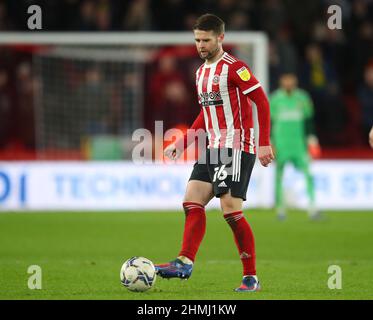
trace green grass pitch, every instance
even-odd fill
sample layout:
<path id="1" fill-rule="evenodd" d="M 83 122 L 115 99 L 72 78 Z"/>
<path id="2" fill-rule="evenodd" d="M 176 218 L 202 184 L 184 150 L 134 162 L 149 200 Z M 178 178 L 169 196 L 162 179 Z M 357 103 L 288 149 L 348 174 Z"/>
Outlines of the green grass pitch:
<path id="1" fill-rule="evenodd" d="M 0 299 L 191 299 L 373 299 L 373 212 L 326 212 L 326 219 L 318 222 L 310 222 L 305 213 L 293 210 L 285 221 L 277 221 L 274 212 L 269 210 L 248 210 L 244 213 L 253 228 L 256 239 L 257 259 L 257 269 L 263 291 L 255 293 L 236 293 L 232 290 L 239 285 L 241 278 L 241 265 L 230 228 L 218 211 L 207 211 L 207 232 L 197 257 L 192 277 L 187 281 L 175 279 L 167 280 L 158 277 L 153 288 L 145 293 L 131 293 L 119 283 L 119 270 L 125 259 L 136 255 L 144 256 L 156 263 L 168 261 L 178 253 L 185 218 L 182 212 L 139 212 L 121 213 L 117 212 L 25 213 L 0 213 Z M 30 265 L 39 265 L 42 269 L 42 290 L 30 290 L 27 286 L 28 276 L 27 270 Z M 339 265 L 342 269 L 342 289 L 329 290 L 327 283 L 330 276 L 327 269 L 331 265 Z"/>

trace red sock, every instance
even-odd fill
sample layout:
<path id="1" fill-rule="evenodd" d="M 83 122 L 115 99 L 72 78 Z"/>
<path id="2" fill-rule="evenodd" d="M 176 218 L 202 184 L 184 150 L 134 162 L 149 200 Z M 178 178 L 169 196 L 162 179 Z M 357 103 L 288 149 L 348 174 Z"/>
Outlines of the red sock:
<path id="1" fill-rule="evenodd" d="M 243 267 L 243 275 L 256 275 L 255 248 L 254 236 L 250 226 L 244 216 L 242 211 L 238 211 L 228 214 L 224 214 L 224 217 L 230 226 L 234 234 L 234 238 L 239 252 Z"/>
<path id="2" fill-rule="evenodd" d="M 204 236 L 206 228 L 206 223 L 205 208 L 200 204 L 192 202 L 184 202 L 183 205 L 185 213 L 185 222 L 183 239 L 182 248 L 178 256 L 184 256 L 194 261 L 196 254 Z"/>

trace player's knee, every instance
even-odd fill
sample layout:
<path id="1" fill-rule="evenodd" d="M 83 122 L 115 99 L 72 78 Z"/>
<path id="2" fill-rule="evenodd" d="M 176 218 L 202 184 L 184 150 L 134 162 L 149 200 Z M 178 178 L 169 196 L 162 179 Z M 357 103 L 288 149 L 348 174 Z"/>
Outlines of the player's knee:
<path id="1" fill-rule="evenodd" d="M 183 207 L 185 208 L 185 206 L 184 204 L 189 203 L 194 203 L 204 207 L 207 204 L 205 200 L 200 197 L 195 197 L 185 196 L 183 200 Z"/>
<path id="2" fill-rule="evenodd" d="M 183 202 L 190 202 L 197 203 L 203 206 L 206 206 L 213 196 L 213 195 L 207 193 L 202 191 L 200 192 L 195 192 L 197 191 L 191 192 L 187 192 L 184 197 Z"/>
<path id="3" fill-rule="evenodd" d="M 221 208 L 224 213 L 228 213 L 232 212 L 237 211 L 235 206 L 231 203 L 221 203 Z"/>
<path id="4" fill-rule="evenodd" d="M 187 190 L 186 195 L 185 193 L 183 201 L 183 205 L 184 207 L 184 203 L 189 203 L 187 202 L 196 203 L 205 206 L 205 204 L 206 204 L 204 200 L 203 193 L 201 192 L 196 192 L 193 190 Z"/>
<path id="5" fill-rule="evenodd" d="M 205 206 L 197 202 L 183 202 L 183 208 L 186 215 L 192 210 L 194 210 L 194 212 L 198 212 L 200 214 L 204 214 L 204 212 Z"/>
<path id="6" fill-rule="evenodd" d="M 221 208 L 224 213 L 234 212 L 237 211 L 242 210 L 242 201 L 243 200 L 234 198 L 228 194 L 221 197 Z"/>
<path id="7" fill-rule="evenodd" d="M 212 188 L 211 184 L 206 183 L 204 182 L 194 181 L 190 181 L 187 186 L 186 192 L 184 196 L 183 202 L 192 202 L 200 204 L 204 206 L 206 206 L 208 203 L 213 197 Z"/>

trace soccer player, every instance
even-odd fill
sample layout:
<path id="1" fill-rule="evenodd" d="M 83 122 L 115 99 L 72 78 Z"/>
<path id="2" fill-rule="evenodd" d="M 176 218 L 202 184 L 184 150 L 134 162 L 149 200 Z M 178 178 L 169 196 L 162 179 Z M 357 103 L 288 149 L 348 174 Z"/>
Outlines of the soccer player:
<path id="1" fill-rule="evenodd" d="M 369 133 L 369 143 L 372 149 L 373 147 L 373 125 Z"/>
<path id="2" fill-rule="evenodd" d="M 280 220 L 283 220 L 286 216 L 283 197 L 283 191 L 282 182 L 285 165 L 291 162 L 295 167 L 303 172 L 306 178 L 307 190 L 310 204 L 308 212 L 311 219 L 315 219 L 320 217 L 319 213 L 315 208 L 315 196 L 313 178 L 309 169 L 310 155 L 317 158 L 320 154 L 319 143 L 314 131 L 313 120 L 313 105 L 310 96 L 303 90 L 297 88 L 297 77 L 291 73 L 287 73 L 280 76 L 280 88 L 273 93 L 270 98 L 272 126 L 272 141 L 276 155 L 275 200 L 277 215 Z"/>
<path id="3" fill-rule="evenodd" d="M 222 45 L 224 38 L 224 23 L 217 15 L 205 14 L 198 18 L 194 27 L 195 44 L 199 55 L 205 62 L 196 70 L 196 85 L 201 111 L 190 129 L 206 129 L 209 144 L 206 153 L 205 161 L 196 161 L 187 185 L 183 205 L 185 213 L 185 223 L 182 247 L 176 259 L 166 264 L 156 265 L 157 274 L 164 278 L 190 278 L 194 261 L 205 232 L 206 222 L 205 207 L 214 196 L 219 198 L 224 217 L 232 230 L 243 267 L 243 281 L 236 291 L 256 291 L 261 288 L 256 273 L 254 236 L 250 226 L 243 214 L 242 208 L 255 160 L 255 148 L 251 100 L 257 104 L 260 131 L 258 157 L 262 165 L 267 167 L 274 158 L 270 144 L 270 110 L 268 100 L 260 84 L 245 63 L 224 51 Z M 172 159 L 177 159 L 185 148 L 187 139 L 185 135 L 184 138 L 168 146 L 164 151 L 166 156 Z"/>

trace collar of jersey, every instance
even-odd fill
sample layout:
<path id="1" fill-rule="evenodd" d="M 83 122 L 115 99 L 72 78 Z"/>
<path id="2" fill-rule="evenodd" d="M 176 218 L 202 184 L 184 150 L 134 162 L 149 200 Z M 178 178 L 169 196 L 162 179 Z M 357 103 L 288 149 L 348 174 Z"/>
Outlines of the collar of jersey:
<path id="1" fill-rule="evenodd" d="M 206 68 L 210 68 L 216 66 L 227 54 L 225 51 L 223 54 L 218 60 L 211 64 L 206 64 L 205 62 L 203 67 L 204 69 Z"/>

